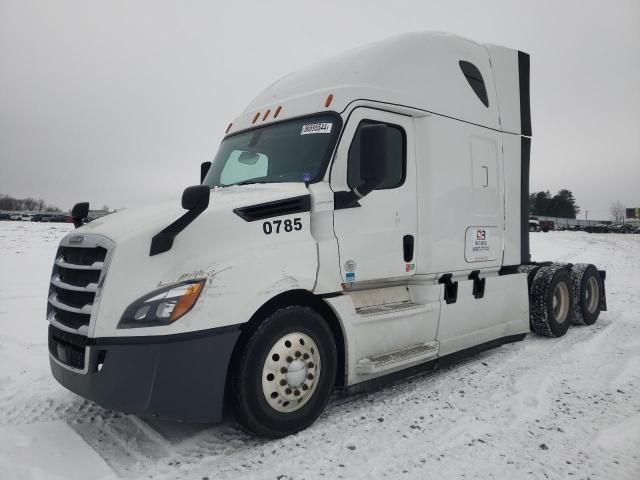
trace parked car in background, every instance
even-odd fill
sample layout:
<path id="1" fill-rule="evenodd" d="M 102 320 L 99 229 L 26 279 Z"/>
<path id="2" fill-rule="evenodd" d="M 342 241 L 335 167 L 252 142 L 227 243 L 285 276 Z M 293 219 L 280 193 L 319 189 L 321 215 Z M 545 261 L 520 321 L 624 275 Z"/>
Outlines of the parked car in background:
<path id="1" fill-rule="evenodd" d="M 555 229 L 555 224 L 553 221 L 549 220 L 541 220 L 540 222 L 539 220 L 540 230 L 543 232 L 547 232 Z"/>
<path id="2" fill-rule="evenodd" d="M 56 214 L 57 215 L 53 215 L 47 220 L 50 222 L 66 223 L 69 221 L 67 216 L 66 215 Z"/>
<path id="3" fill-rule="evenodd" d="M 11 215 L 7 213 L 0 213 L 0 221 L 3 220 L 11 220 Z"/>
<path id="4" fill-rule="evenodd" d="M 611 225 L 610 229 L 610 232 L 615 233 L 633 233 L 636 229 L 633 225 L 629 224 L 614 224 L 616 225 Z"/>
<path id="5" fill-rule="evenodd" d="M 534 218 L 530 218 L 529 221 L 529 231 L 532 232 L 540 231 L 540 224 L 538 220 Z"/>
<path id="6" fill-rule="evenodd" d="M 585 226 L 584 231 L 588 232 L 589 233 L 609 233 L 610 229 L 609 225 L 603 224 L 596 224 L 592 225 L 589 225 Z"/>
<path id="7" fill-rule="evenodd" d="M 32 215 L 30 214 L 21 214 L 20 216 L 20 220 L 23 221 L 31 221 L 32 217 Z"/>
<path id="8" fill-rule="evenodd" d="M 11 214 L 10 216 L 10 220 L 13 221 L 20 221 L 21 219 L 21 215 L 19 214 Z"/>

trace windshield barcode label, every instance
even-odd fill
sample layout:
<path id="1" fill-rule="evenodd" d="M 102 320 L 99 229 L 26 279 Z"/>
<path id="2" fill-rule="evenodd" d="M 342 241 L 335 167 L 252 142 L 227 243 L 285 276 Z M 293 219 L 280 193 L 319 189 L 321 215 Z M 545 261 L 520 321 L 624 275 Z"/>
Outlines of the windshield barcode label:
<path id="1" fill-rule="evenodd" d="M 317 123 L 311 124 L 303 125 L 301 135 L 312 134 L 329 134 L 331 131 L 332 123 Z"/>

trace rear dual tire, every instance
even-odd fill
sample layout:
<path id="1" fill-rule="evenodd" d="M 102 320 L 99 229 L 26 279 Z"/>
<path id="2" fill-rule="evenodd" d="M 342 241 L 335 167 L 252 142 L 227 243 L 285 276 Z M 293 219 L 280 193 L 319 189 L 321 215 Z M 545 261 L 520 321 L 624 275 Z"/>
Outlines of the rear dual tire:
<path id="1" fill-rule="evenodd" d="M 530 311 L 531 327 L 534 332 L 544 336 L 555 337 L 562 337 L 567 331 L 574 318 L 574 312 L 571 276 L 564 265 L 552 265 L 539 268 L 533 279 L 530 292 Z"/>
<path id="2" fill-rule="evenodd" d="M 601 311 L 601 301 L 603 289 L 603 283 L 600 274 L 594 265 L 588 264 L 574 264 L 571 270 L 571 277 L 573 289 L 573 296 L 574 314 L 573 323 L 579 325 L 591 325 L 595 323 L 598 318 Z"/>
<path id="3" fill-rule="evenodd" d="M 591 325 L 596 322 L 602 308 L 603 282 L 600 273 L 593 264 L 553 264 L 549 266 L 537 268 L 533 266 L 522 266 L 521 273 L 527 273 L 533 276 L 530 289 L 530 313 L 531 327 L 534 332 L 544 336 L 555 337 L 563 336 L 571 324 L 582 325 Z"/>

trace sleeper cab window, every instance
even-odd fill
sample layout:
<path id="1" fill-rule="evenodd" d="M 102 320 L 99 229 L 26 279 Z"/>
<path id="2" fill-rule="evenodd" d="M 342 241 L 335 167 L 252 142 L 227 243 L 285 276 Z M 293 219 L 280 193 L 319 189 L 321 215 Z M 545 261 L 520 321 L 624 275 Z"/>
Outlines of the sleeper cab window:
<path id="1" fill-rule="evenodd" d="M 406 135 L 404 131 L 400 126 L 391 124 L 384 124 L 387 126 L 386 159 L 386 176 L 382 183 L 375 189 L 377 190 L 397 188 L 403 184 L 406 176 Z M 362 127 L 369 125 L 383 123 L 370 120 L 363 120 L 359 124 L 350 146 L 348 154 L 347 177 L 347 185 L 352 189 L 359 187 L 364 183 L 361 177 L 360 172 L 359 154 L 360 152 L 360 134 Z"/>
<path id="2" fill-rule="evenodd" d="M 487 107 L 489 106 L 489 102 L 485 83 L 479 69 L 471 63 L 466 61 L 460 61 L 459 64 L 462 71 L 472 89 L 483 104 Z"/>

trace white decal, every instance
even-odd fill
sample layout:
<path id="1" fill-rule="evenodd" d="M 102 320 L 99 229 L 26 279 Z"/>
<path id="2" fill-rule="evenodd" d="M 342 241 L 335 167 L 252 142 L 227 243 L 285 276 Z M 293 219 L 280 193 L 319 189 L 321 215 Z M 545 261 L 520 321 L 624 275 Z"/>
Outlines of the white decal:
<path id="1" fill-rule="evenodd" d="M 330 134 L 332 127 L 332 123 L 317 123 L 313 124 L 302 125 L 301 135 L 312 134 Z"/>
<path id="2" fill-rule="evenodd" d="M 472 262 L 491 261 L 496 259 L 500 244 L 499 236 L 495 236 L 496 232 L 496 227 L 471 227 L 467 229 L 466 236 L 465 257 L 468 262 Z"/>

